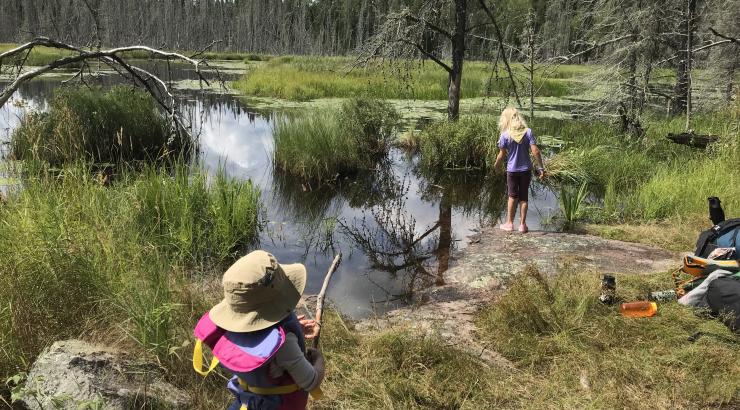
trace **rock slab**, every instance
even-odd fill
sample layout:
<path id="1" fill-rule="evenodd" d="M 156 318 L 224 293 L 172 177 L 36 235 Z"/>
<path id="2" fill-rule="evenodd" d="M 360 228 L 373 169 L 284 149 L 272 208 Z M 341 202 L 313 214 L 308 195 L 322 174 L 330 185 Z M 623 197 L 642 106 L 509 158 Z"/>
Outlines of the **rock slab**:
<path id="1" fill-rule="evenodd" d="M 155 365 L 135 360 L 128 354 L 109 348 L 94 345 L 78 340 L 58 341 L 42 352 L 37 359 L 28 375 L 24 391 L 23 403 L 30 409 L 73 409 L 86 408 L 118 410 L 137 408 L 179 409 L 190 407 L 188 394 L 162 380 L 160 371 Z"/>
<path id="2" fill-rule="evenodd" d="M 412 328 L 427 333 L 436 333 L 444 340 L 490 365 L 506 370 L 515 370 L 514 365 L 496 352 L 479 343 L 476 334 L 475 317 L 478 311 L 503 292 L 508 282 L 526 266 L 531 264 L 547 275 L 556 275 L 560 266 L 569 266 L 574 269 L 605 273 L 643 274 L 667 271 L 680 264 L 680 255 L 659 248 L 571 233 L 531 232 L 527 234 L 505 232 L 492 228 L 471 239 L 471 243 L 458 257 L 455 265 L 444 274 L 445 285 L 428 289 L 416 295 L 417 303 L 388 312 L 380 317 L 365 319 L 355 326 L 360 331 L 372 331 L 398 327 Z"/>

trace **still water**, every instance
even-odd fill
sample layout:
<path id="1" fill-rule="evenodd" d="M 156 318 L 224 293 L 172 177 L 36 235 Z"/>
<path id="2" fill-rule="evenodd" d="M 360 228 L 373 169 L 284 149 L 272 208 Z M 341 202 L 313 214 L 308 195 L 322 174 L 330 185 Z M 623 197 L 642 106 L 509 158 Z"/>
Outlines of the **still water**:
<path id="1" fill-rule="evenodd" d="M 454 264 L 456 255 L 467 246 L 469 237 L 483 227 L 498 223 L 505 210 L 505 182 L 503 176 L 489 176 L 474 172 L 461 172 L 426 175 L 417 167 L 417 159 L 393 149 L 387 161 L 374 170 L 310 192 L 298 182 L 275 174 L 271 163 L 273 148 L 272 125 L 279 112 L 256 112 L 235 96 L 213 93 L 189 95 L 187 104 L 194 121 L 200 143 L 199 162 L 210 171 L 222 169 L 232 177 L 251 180 L 262 191 L 264 228 L 260 235 L 260 247 L 276 255 L 281 262 L 304 262 L 309 272 L 307 293 L 317 293 L 324 275 L 336 253 L 342 251 L 345 258 L 332 280 L 329 297 L 341 311 L 352 317 L 365 317 L 405 303 L 410 291 L 443 283 L 441 273 Z M 26 84 L 0 112 L 0 143 L 6 142 L 22 116 L 31 110 L 43 110 L 54 88 L 59 86 L 59 80 L 43 79 Z M 532 185 L 528 223 L 532 230 L 543 229 L 542 223 L 558 210 L 557 199 L 551 191 L 541 186 Z M 0 189 L 6 190 L 11 183 L 0 169 Z"/>

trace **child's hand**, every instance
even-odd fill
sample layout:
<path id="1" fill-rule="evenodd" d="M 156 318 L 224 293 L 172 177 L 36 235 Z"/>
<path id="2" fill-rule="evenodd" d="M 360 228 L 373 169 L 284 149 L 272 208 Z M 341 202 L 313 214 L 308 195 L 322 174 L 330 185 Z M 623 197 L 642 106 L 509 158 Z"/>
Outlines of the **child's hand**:
<path id="1" fill-rule="evenodd" d="M 537 169 L 537 175 L 539 180 L 543 182 L 546 177 L 546 172 L 544 168 L 541 168 Z"/>
<path id="2" fill-rule="evenodd" d="M 299 315 L 298 318 L 300 324 L 303 332 L 306 339 L 311 339 L 315 338 L 318 334 L 320 325 L 314 320 L 310 319 L 305 319 L 305 315 Z"/>

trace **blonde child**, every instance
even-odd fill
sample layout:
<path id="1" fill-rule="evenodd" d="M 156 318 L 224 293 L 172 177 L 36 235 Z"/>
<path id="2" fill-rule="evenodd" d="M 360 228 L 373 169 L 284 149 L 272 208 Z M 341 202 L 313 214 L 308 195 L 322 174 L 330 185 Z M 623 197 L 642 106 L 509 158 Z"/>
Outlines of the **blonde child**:
<path id="1" fill-rule="evenodd" d="M 541 181 L 546 176 L 540 151 L 537 146 L 535 136 L 516 108 L 508 107 L 502 113 L 499 120 L 500 137 L 498 142 L 499 152 L 494 164 L 494 169 L 498 169 L 499 164 L 503 159 L 507 158 L 506 172 L 507 176 L 507 190 L 508 198 L 506 223 L 501 225 L 500 229 L 506 231 L 513 231 L 517 202 L 520 210 L 520 220 L 519 231 L 523 233 L 529 232 L 526 223 L 528 205 L 528 194 L 532 171 L 532 164 L 530 153 L 534 156 L 538 164 L 537 174 Z"/>

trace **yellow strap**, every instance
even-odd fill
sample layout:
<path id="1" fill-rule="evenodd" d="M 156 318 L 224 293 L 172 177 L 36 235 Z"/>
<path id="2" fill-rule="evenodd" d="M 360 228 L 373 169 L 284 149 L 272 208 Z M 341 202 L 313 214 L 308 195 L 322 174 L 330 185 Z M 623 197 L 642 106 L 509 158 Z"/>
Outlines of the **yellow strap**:
<path id="1" fill-rule="evenodd" d="M 260 395 L 283 395 L 293 393 L 301 389 L 295 384 L 287 385 L 283 386 L 267 387 L 256 387 L 247 385 L 240 377 L 239 382 L 242 388 L 247 391 Z"/>
<path id="2" fill-rule="evenodd" d="M 217 358 L 215 357 L 212 358 L 209 368 L 205 371 L 203 369 L 203 354 L 202 341 L 198 339 L 195 344 L 193 352 L 193 367 L 196 372 L 202 376 L 205 377 L 211 372 L 215 369 L 219 362 Z"/>

